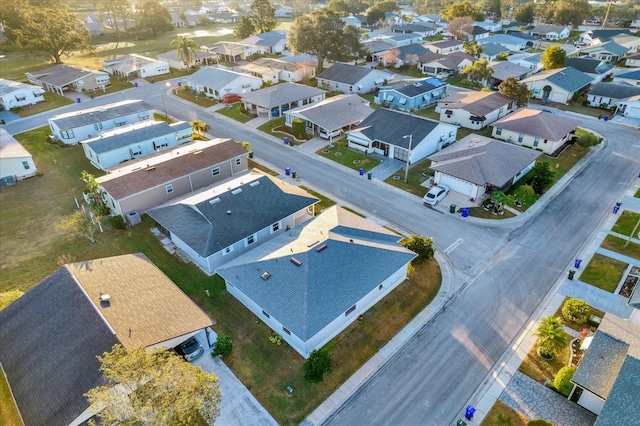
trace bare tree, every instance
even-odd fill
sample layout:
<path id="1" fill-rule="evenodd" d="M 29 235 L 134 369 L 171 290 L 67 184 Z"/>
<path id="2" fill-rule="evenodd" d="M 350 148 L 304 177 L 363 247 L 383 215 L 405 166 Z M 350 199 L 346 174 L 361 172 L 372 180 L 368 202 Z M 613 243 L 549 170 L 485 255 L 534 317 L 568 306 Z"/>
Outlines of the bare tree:
<path id="1" fill-rule="evenodd" d="M 456 40 L 466 39 L 468 31 L 473 27 L 473 19 L 469 17 L 458 17 L 452 19 L 447 26 L 447 31 L 453 35 Z"/>

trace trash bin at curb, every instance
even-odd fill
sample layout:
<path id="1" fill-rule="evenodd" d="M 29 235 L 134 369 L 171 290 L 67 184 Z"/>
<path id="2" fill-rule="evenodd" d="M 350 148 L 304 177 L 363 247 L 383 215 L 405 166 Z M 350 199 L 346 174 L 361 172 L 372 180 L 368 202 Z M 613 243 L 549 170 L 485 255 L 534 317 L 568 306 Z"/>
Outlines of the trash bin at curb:
<path id="1" fill-rule="evenodd" d="M 359 175 L 362 176 L 364 175 L 364 170 L 363 168 L 359 168 Z"/>
<path id="2" fill-rule="evenodd" d="M 287 167 L 286 169 L 285 167 L 285 175 L 288 176 L 290 175 L 291 171 L 291 169 Z"/>
<path id="3" fill-rule="evenodd" d="M 573 270 L 570 270 L 568 275 L 568 279 L 571 280 L 575 279 L 574 278 L 575 272 L 577 271 Z"/>
<path id="4" fill-rule="evenodd" d="M 455 204 L 451 204 L 450 207 L 449 211 L 451 212 L 449 213 L 455 213 L 456 211 L 456 206 Z"/>
<path id="5" fill-rule="evenodd" d="M 292 171 L 291 174 L 292 178 L 294 178 L 295 180 L 296 176 L 296 171 Z"/>
<path id="6" fill-rule="evenodd" d="M 469 213 L 469 209 L 467 208 L 463 208 L 461 212 L 461 216 L 464 217 L 468 217 Z"/>
<path id="7" fill-rule="evenodd" d="M 371 180 L 372 178 L 372 173 L 370 172 L 368 172 L 367 175 L 368 180 Z"/>

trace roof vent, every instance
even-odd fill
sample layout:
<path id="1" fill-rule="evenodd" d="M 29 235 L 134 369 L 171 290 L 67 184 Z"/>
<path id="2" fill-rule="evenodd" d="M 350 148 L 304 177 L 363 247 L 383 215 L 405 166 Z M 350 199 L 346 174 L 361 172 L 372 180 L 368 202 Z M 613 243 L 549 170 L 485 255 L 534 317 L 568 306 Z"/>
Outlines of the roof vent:
<path id="1" fill-rule="evenodd" d="M 302 262 L 297 259 L 293 257 L 291 257 L 289 261 L 297 266 L 301 266 L 302 264 Z"/>
<path id="2" fill-rule="evenodd" d="M 150 166 L 152 167 L 148 167 L 146 170 L 146 171 L 150 171 L 155 170 L 156 167 L 154 166 Z"/>
<path id="3" fill-rule="evenodd" d="M 266 271 L 261 274 L 261 278 L 266 281 L 271 275 Z"/>
<path id="4" fill-rule="evenodd" d="M 253 181 L 255 182 L 251 182 L 250 185 L 252 187 L 254 187 L 260 184 L 260 181 Z"/>
<path id="5" fill-rule="evenodd" d="M 231 210 L 227 210 L 226 214 L 227 212 L 227 215 L 231 215 L 232 211 Z"/>
<path id="6" fill-rule="evenodd" d="M 222 200 L 218 197 L 215 198 L 210 200 L 209 203 L 210 204 L 214 204 L 219 202 Z"/>
<path id="7" fill-rule="evenodd" d="M 198 151 L 195 151 L 194 150 L 193 155 L 198 155 L 202 153 L 204 151 L 200 150 L 196 150 Z"/>
<path id="8" fill-rule="evenodd" d="M 312 247 L 316 245 L 321 241 L 318 240 L 308 245 L 307 247 Z"/>
<path id="9" fill-rule="evenodd" d="M 102 294 L 101 292 L 100 297 L 100 302 L 107 303 L 111 302 L 110 301 L 110 295 L 108 294 Z"/>
<path id="10" fill-rule="evenodd" d="M 242 189 L 240 188 L 236 189 L 231 192 L 233 195 L 236 195 L 242 192 Z"/>
<path id="11" fill-rule="evenodd" d="M 324 244 L 322 245 L 315 250 L 318 252 L 320 252 L 324 250 L 328 247 L 327 244 Z"/>

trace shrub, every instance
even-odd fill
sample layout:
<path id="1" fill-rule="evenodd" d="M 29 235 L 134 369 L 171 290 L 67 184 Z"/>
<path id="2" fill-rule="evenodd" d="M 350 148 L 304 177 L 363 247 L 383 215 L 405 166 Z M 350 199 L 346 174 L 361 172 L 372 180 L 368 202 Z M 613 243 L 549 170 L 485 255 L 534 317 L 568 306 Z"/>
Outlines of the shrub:
<path id="1" fill-rule="evenodd" d="M 578 324 L 582 324 L 586 323 L 588 318 L 590 314 L 590 308 L 588 303 L 580 299 L 575 298 L 571 298 L 566 300 L 562 308 L 562 315 L 566 320 L 574 322 Z"/>
<path id="2" fill-rule="evenodd" d="M 223 334 L 218 334 L 216 342 L 216 346 L 212 352 L 212 356 L 228 356 L 232 350 L 233 346 L 232 340 L 230 336 Z"/>
<path id="3" fill-rule="evenodd" d="M 116 215 L 118 216 L 113 216 L 108 219 L 108 220 L 112 227 L 116 230 L 124 230 L 126 227 L 125 221 L 121 215 Z"/>
<path id="4" fill-rule="evenodd" d="M 304 378 L 312 382 L 322 382 L 325 373 L 329 372 L 332 368 L 332 360 L 328 350 L 323 348 L 321 349 L 312 351 L 308 359 L 303 363 L 304 374 Z"/>
<path id="5" fill-rule="evenodd" d="M 551 183 L 554 173 L 551 168 L 548 162 L 543 161 L 537 161 L 532 170 L 533 170 L 532 186 L 536 193 L 537 194 L 542 194 L 546 186 Z"/>
<path id="6" fill-rule="evenodd" d="M 414 260 L 417 264 L 423 262 L 434 256 L 435 250 L 433 246 L 433 239 L 428 237 L 424 237 L 414 234 L 410 238 L 403 240 L 400 244 L 404 247 L 416 253 L 419 256 Z"/>
<path id="7" fill-rule="evenodd" d="M 304 134 L 305 130 L 305 121 L 299 118 L 294 118 L 292 121 L 292 131 L 294 135 L 298 136 Z"/>
<path id="8" fill-rule="evenodd" d="M 570 393 L 573 388 L 573 384 L 571 380 L 575 372 L 575 368 L 566 366 L 559 370 L 554 379 L 553 385 L 557 391 L 566 397 Z"/>
<path id="9" fill-rule="evenodd" d="M 588 148 L 589 147 L 597 145 L 601 142 L 600 141 L 598 137 L 592 133 L 588 132 L 585 132 L 579 136 L 577 140 L 577 144 L 582 147 Z"/>
<path id="10" fill-rule="evenodd" d="M 24 294 L 22 291 L 15 289 L 17 290 L 12 290 L 5 292 L 0 293 L 0 311 L 7 307 L 8 306 Z"/>

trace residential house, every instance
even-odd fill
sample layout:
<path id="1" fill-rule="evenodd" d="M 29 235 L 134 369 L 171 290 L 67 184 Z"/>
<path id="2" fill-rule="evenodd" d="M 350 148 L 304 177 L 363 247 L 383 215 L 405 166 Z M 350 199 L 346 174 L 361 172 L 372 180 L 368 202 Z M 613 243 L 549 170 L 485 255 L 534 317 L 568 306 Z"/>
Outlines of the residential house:
<path id="1" fill-rule="evenodd" d="M 85 22 L 84 24 L 87 29 L 92 37 L 100 37 L 105 35 L 105 29 L 103 24 L 99 22 Z"/>
<path id="2" fill-rule="evenodd" d="M 357 95 L 352 95 L 343 94 L 331 97 L 319 102 L 302 106 L 286 111 L 285 116 L 285 124 L 291 128 L 293 119 L 298 118 L 302 119 L 305 123 L 306 132 L 310 134 L 315 134 L 321 131 L 325 131 L 330 134 L 345 130 L 349 130 L 360 123 L 374 111 L 369 105 L 369 102 Z"/>
<path id="3" fill-rule="evenodd" d="M 431 161 L 431 169 L 435 170 L 434 179 L 434 184 L 444 184 L 452 190 L 469 197 L 473 200 L 478 200 L 486 193 L 495 190 L 506 191 L 531 170 L 535 164 L 536 160 L 542 153 L 538 151 L 474 134 L 470 134 L 455 143 L 428 157 Z"/>
<path id="4" fill-rule="evenodd" d="M 490 79 L 490 83 L 491 87 L 495 87 L 505 81 L 508 77 L 512 77 L 519 81 L 531 75 L 531 70 L 514 63 L 507 61 L 498 61 L 489 63 L 489 67 L 493 69 L 493 73 Z"/>
<path id="5" fill-rule="evenodd" d="M 501 30 L 505 33 L 520 32 L 521 32 L 521 29 L 528 30 L 533 28 L 534 26 L 529 23 L 517 21 L 511 21 L 507 23 L 503 22 Z"/>
<path id="6" fill-rule="evenodd" d="M 186 25 L 185 21 L 181 18 L 179 14 L 175 12 L 170 12 L 171 21 L 175 29 L 176 28 L 184 28 Z"/>
<path id="7" fill-rule="evenodd" d="M 495 121 L 514 111 L 516 109 L 514 100 L 496 92 L 483 92 L 470 91 L 463 92 L 441 99 L 437 103 L 436 112 L 440 112 L 440 121 L 457 125 L 474 130 L 478 130 L 486 127 Z"/>
<path id="8" fill-rule="evenodd" d="M 528 78 L 522 81 L 527 85 L 531 92 L 531 98 L 540 99 L 546 102 L 555 102 L 565 104 L 572 100 L 574 95 L 586 92 L 593 80 L 590 76 L 571 67 L 561 68 L 543 71 Z"/>
<path id="9" fill-rule="evenodd" d="M 588 75 L 592 78 L 593 83 L 597 83 L 601 81 L 605 78 L 611 75 L 614 69 L 613 65 L 608 64 L 601 60 L 588 56 L 583 56 L 581 57 L 568 57 L 565 62 L 565 66 L 574 68 Z"/>
<path id="10" fill-rule="evenodd" d="M 233 93 L 234 94 L 242 95 L 258 89 L 262 86 L 262 79 L 246 74 L 220 68 L 210 67 L 203 67 L 194 73 L 184 77 L 183 81 L 189 88 L 197 93 L 201 93 L 210 98 L 221 100 L 225 94 Z"/>
<path id="11" fill-rule="evenodd" d="M 171 68 L 180 70 L 184 70 L 205 65 L 210 65 L 218 63 L 218 54 L 202 50 L 196 50 L 194 55 L 188 64 L 181 58 L 179 58 L 177 49 L 173 49 L 173 50 L 156 55 L 160 61 L 168 63 Z"/>
<path id="12" fill-rule="evenodd" d="M 598 415 L 595 425 L 602 426 L 624 425 L 637 423 L 637 419 L 640 414 L 640 408 L 628 398 L 640 392 L 640 327 L 628 321 L 607 313 L 603 318 L 595 333 L 589 343 L 580 363 L 571 380 L 575 385 L 569 397 L 577 400 L 577 404 Z"/>
<path id="13" fill-rule="evenodd" d="M 502 23 L 500 22 L 495 22 L 491 20 L 488 20 L 484 21 L 475 21 L 473 24 L 482 28 L 490 32 L 496 32 L 501 31 L 502 27 Z"/>
<path id="14" fill-rule="evenodd" d="M 341 63 L 335 63 L 329 68 L 317 76 L 317 85 L 323 89 L 342 92 L 346 94 L 366 94 L 371 92 L 376 88 L 380 86 L 393 77 L 389 72 Z"/>
<path id="15" fill-rule="evenodd" d="M 404 22 L 401 15 L 398 14 L 393 12 L 386 12 L 385 15 L 385 21 L 386 25 L 391 26 L 391 27 L 400 25 Z"/>
<path id="16" fill-rule="evenodd" d="M 265 54 L 263 46 L 234 42 L 219 42 L 208 46 L 201 46 L 201 49 L 213 53 L 217 54 L 220 60 L 227 62 L 237 62 L 250 60 L 252 56 Z"/>
<path id="17" fill-rule="evenodd" d="M 626 57 L 625 62 L 625 66 L 630 67 L 640 67 L 640 53 L 636 53 L 630 55 Z"/>
<path id="18" fill-rule="evenodd" d="M 37 170 L 31 154 L 10 134 L 4 128 L 0 128 L 0 187 L 37 175 Z"/>
<path id="19" fill-rule="evenodd" d="M 247 110 L 258 115 L 264 114 L 268 118 L 275 116 L 281 116 L 290 109 L 323 101 L 326 95 L 325 91 L 315 87 L 310 87 L 305 85 L 292 83 L 283 83 L 254 91 L 243 96 L 242 102 Z"/>
<path id="20" fill-rule="evenodd" d="M 319 200 L 311 196 L 302 189 L 273 177 L 255 171 L 227 181 L 220 185 L 193 195 L 147 211 L 148 215 L 155 220 L 164 234 L 198 266 L 206 273 L 210 275 L 216 272 L 217 268 L 284 232 L 296 227 L 314 216 L 314 206 Z"/>
<path id="21" fill-rule="evenodd" d="M 455 142 L 457 130 L 455 126 L 445 124 L 410 114 L 379 108 L 361 122 L 359 127 L 347 133 L 348 148 L 367 153 L 371 152 L 412 164 L 417 163 L 429 155 Z"/>
<path id="22" fill-rule="evenodd" d="M 189 123 L 181 121 L 170 124 L 164 121 L 144 121 L 101 132 L 98 136 L 81 141 L 85 155 L 90 162 L 100 169 L 104 170 L 120 163 L 145 157 L 161 151 L 167 150 L 188 142 L 192 141 L 193 130 Z"/>
<path id="23" fill-rule="evenodd" d="M 634 96 L 625 100 L 619 101 L 616 105 L 616 114 L 619 114 L 625 117 L 634 118 L 640 119 L 640 96 Z M 638 294 L 640 298 L 640 293 L 638 293 Z M 640 307 L 637 308 L 640 309 Z"/>
<path id="24" fill-rule="evenodd" d="M 467 67 L 473 64 L 477 59 L 461 51 L 454 52 L 444 55 L 428 52 L 421 56 L 418 62 L 418 67 L 423 74 L 436 75 L 441 72 L 445 72 L 450 75 L 459 73 Z"/>
<path id="25" fill-rule="evenodd" d="M 474 25 L 469 28 L 463 31 L 463 32 L 467 39 L 467 41 L 475 41 L 477 42 L 490 36 L 490 31 L 478 25 Z"/>
<path id="26" fill-rule="evenodd" d="M 123 76 L 131 78 L 145 78 L 168 74 L 170 73 L 169 65 L 167 62 L 150 58 L 136 54 L 130 54 L 112 59 L 106 59 L 102 61 L 103 69 L 112 76 Z"/>
<path id="27" fill-rule="evenodd" d="M 640 37 L 633 35 L 620 34 L 611 38 L 611 40 L 617 44 L 625 47 L 628 49 L 627 54 L 637 53 L 640 46 Z"/>
<path id="28" fill-rule="evenodd" d="M 44 70 L 25 73 L 30 83 L 40 86 L 43 89 L 64 96 L 64 92 L 69 90 L 81 92 L 86 91 L 105 90 L 110 83 L 110 76 L 105 72 L 86 69 L 62 64 L 58 64 Z"/>
<path id="29" fill-rule="evenodd" d="M 374 102 L 383 105 L 392 109 L 398 109 L 404 111 L 411 111 L 424 108 L 434 103 L 447 95 L 447 84 L 435 78 L 427 78 L 425 79 L 419 79 L 402 80 L 388 85 L 382 86 L 374 97 Z"/>
<path id="30" fill-rule="evenodd" d="M 492 135 L 494 138 L 538 150 L 550 155 L 561 149 L 570 140 L 581 121 L 571 118 L 552 114 L 544 111 L 523 108 L 493 123 Z"/>
<path id="31" fill-rule="evenodd" d="M 592 87 L 588 94 L 587 99 L 589 106 L 596 107 L 604 106 L 609 108 L 617 103 L 628 99 L 635 96 L 640 95 L 640 86 L 635 86 L 625 82 L 599 82 Z"/>
<path id="32" fill-rule="evenodd" d="M 350 25 L 356 28 L 361 28 L 363 22 L 358 18 L 352 15 L 349 16 L 340 18 L 342 22 L 343 22 L 345 26 Z"/>
<path id="33" fill-rule="evenodd" d="M 485 38 L 480 40 L 479 44 L 484 47 L 490 43 L 496 44 L 502 46 L 510 51 L 514 52 L 518 52 L 527 49 L 528 40 L 522 38 L 507 34 L 497 34 Z"/>
<path id="34" fill-rule="evenodd" d="M 44 91 L 40 86 L 32 85 L 10 80 L 0 78 L 0 110 L 10 110 L 14 108 L 18 108 L 29 105 L 33 105 L 44 100 Z"/>
<path id="35" fill-rule="evenodd" d="M 393 28 L 392 31 L 396 32 L 400 32 L 410 34 L 416 34 L 422 37 L 431 37 L 442 32 L 442 28 L 432 23 L 415 20 L 409 24 L 399 25 Z"/>
<path id="36" fill-rule="evenodd" d="M 54 139 L 58 139 L 67 144 L 75 144 L 83 140 L 98 136 L 101 132 L 130 124 L 153 119 L 154 112 L 152 107 L 142 100 L 127 100 L 119 102 L 58 115 L 47 120 Z"/>
<path id="37" fill-rule="evenodd" d="M 529 68 L 534 74 L 542 70 L 543 66 L 541 60 L 541 53 L 536 53 L 532 54 L 526 53 L 521 54 L 517 54 L 511 55 L 507 58 L 508 61 L 516 64 L 526 68 Z"/>
<path id="38" fill-rule="evenodd" d="M 536 36 L 548 40 L 558 40 L 568 38 L 570 33 L 570 28 L 566 26 L 553 25 L 549 24 L 540 24 L 535 26 L 527 31 L 531 35 Z"/>
<path id="39" fill-rule="evenodd" d="M 109 173 L 96 179 L 104 194 L 106 203 L 111 211 L 112 215 L 122 215 L 125 219 L 129 213 L 143 213 L 152 208 L 157 207 L 173 199 L 196 191 L 224 180 L 247 172 L 247 159 L 250 153 L 238 143 L 232 140 L 216 139 L 209 141 L 199 141 L 179 146 L 169 151 L 162 152 L 142 159 L 131 161 L 108 170 Z"/>
<path id="40" fill-rule="evenodd" d="M 18 299 L 0 312 L 0 361 L 21 418 L 25 425 L 82 425 L 96 413 L 84 396 L 90 389 L 109 383 L 100 369 L 98 357 L 111 350 L 116 343 L 127 349 L 148 348 L 173 348 L 197 333 L 210 336 L 202 331 L 213 325 L 211 319 L 142 253 L 137 253 L 80 262 L 64 265 Z M 200 342 L 204 345 L 215 342 Z"/>
<path id="41" fill-rule="evenodd" d="M 265 53 L 274 54 L 282 53 L 286 47 L 286 31 L 270 31 L 264 33 L 256 34 L 244 39 L 239 42 L 248 45 L 253 45 L 262 49 Z"/>
<path id="42" fill-rule="evenodd" d="M 291 18 L 295 17 L 296 11 L 295 13 L 295 9 L 291 6 L 283 5 L 281 5 L 275 9 L 274 17 L 279 18 Z"/>
<path id="43" fill-rule="evenodd" d="M 234 24 L 239 22 L 244 13 L 239 13 L 228 11 L 220 11 L 212 14 L 209 18 L 210 21 L 214 23 Z"/>
<path id="44" fill-rule="evenodd" d="M 233 67 L 234 71 L 240 72 L 252 75 L 272 84 L 276 84 L 283 81 L 290 82 L 299 82 L 306 78 L 314 78 L 316 67 L 308 63 L 291 63 L 279 59 L 263 58 L 259 58 L 250 63 Z"/>
<path id="45" fill-rule="evenodd" d="M 388 40 L 383 38 L 379 38 L 371 38 L 362 42 L 362 47 L 368 54 L 371 58 L 371 62 L 380 62 L 387 66 L 384 59 L 392 50 L 397 47 Z"/>
<path id="46" fill-rule="evenodd" d="M 227 290 L 306 359 L 313 350 L 320 348 L 347 327 L 406 279 L 408 264 L 417 255 L 399 245 L 400 237 L 386 229 L 337 206 L 332 206 L 308 223 L 292 229 L 220 268 L 219 273 L 225 280 Z"/>
<path id="47" fill-rule="evenodd" d="M 426 15 L 420 15 L 415 19 L 424 22 L 432 23 L 436 24 L 442 21 L 441 17 L 439 15 L 435 14 L 424 14 Z"/>
<path id="48" fill-rule="evenodd" d="M 579 50 L 579 55 L 583 56 L 587 55 L 608 63 L 614 63 L 619 61 L 624 58 L 629 49 L 626 47 L 618 44 L 612 40 L 605 43 L 586 47 Z"/>
<path id="49" fill-rule="evenodd" d="M 499 44 L 493 43 L 485 43 L 481 45 L 482 51 L 479 56 L 479 59 L 485 59 L 490 62 L 496 60 L 500 55 L 504 55 L 505 57 L 510 53 L 509 49 Z"/>
<path id="50" fill-rule="evenodd" d="M 613 81 L 616 82 L 624 81 L 633 85 L 640 85 L 640 69 L 630 70 L 625 70 L 617 72 L 613 77 Z"/>
<path id="51" fill-rule="evenodd" d="M 463 50 L 463 42 L 461 41 L 450 39 L 452 40 L 444 40 L 428 43 L 423 46 L 435 53 L 442 54 L 446 54 L 454 52 Z"/>
<path id="52" fill-rule="evenodd" d="M 395 68 L 400 67 L 404 65 L 412 66 L 416 66 L 419 62 L 419 58 L 423 55 L 428 51 L 426 48 L 419 44 L 409 44 L 411 45 L 402 46 L 391 50 L 391 54 L 397 54 L 395 61 Z M 384 56 L 383 59 L 387 59 Z"/>
<path id="53" fill-rule="evenodd" d="M 587 45 L 594 45 L 603 44 L 611 40 L 613 36 L 624 35 L 630 36 L 634 34 L 628 29 L 592 29 L 594 30 L 589 30 L 581 34 L 579 38 L 579 41 Z"/>

